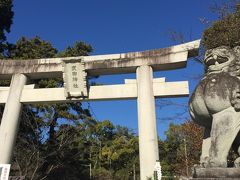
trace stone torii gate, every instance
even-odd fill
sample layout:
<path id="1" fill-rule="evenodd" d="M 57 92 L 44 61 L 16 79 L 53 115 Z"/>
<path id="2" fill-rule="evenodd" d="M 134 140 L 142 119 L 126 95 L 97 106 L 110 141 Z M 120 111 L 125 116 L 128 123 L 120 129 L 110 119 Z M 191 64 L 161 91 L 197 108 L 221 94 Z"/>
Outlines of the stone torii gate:
<path id="1" fill-rule="evenodd" d="M 0 87 L 0 103 L 5 105 L 4 111 L 0 127 L 0 164 L 7 164 L 11 162 L 11 158 L 19 125 L 19 116 L 22 104 L 43 103 L 55 103 L 77 101 L 111 100 L 120 99 L 137 99 L 139 136 L 140 170 L 141 180 L 145 180 L 148 177 L 152 177 L 156 160 L 159 160 L 157 130 L 156 126 L 155 97 L 172 97 L 187 96 L 189 93 L 187 81 L 177 82 L 165 82 L 165 78 L 153 78 L 153 71 L 176 69 L 186 67 L 187 57 L 193 57 L 197 54 L 200 42 L 200 40 L 166 48 L 137 52 L 118 54 L 60 58 L 25 60 L 4 60 L 0 61 L 0 80 L 11 79 L 10 87 Z M 83 72 L 90 76 L 113 74 L 136 73 L 136 80 L 125 80 L 125 84 L 96 86 L 90 86 L 87 93 L 87 97 L 81 98 L 70 98 L 66 97 L 66 88 L 54 88 L 34 89 L 34 85 L 27 85 L 28 79 L 35 79 L 63 77 L 63 63 L 71 61 L 84 63 L 83 68 Z"/>

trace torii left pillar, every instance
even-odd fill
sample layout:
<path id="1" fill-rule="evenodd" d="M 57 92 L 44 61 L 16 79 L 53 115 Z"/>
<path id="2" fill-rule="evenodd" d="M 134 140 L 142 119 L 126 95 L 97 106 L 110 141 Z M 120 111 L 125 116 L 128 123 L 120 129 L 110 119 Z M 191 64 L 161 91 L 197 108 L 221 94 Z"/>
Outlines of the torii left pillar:
<path id="1" fill-rule="evenodd" d="M 158 159 L 159 161 L 158 144 L 157 131 L 156 122 L 155 101 L 153 89 L 153 75 L 152 66 L 144 65 L 137 68 L 137 90 L 138 118 L 139 140 L 139 145 L 140 167 L 140 174 L 141 180 L 146 180 L 149 178 L 153 177 L 154 169 L 155 164 Z"/>
<path id="2" fill-rule="evenodd" d="M 23 88 L 27 81 L 27 77 L 23 74 L 14 74 L 12 77 L 9 93 L 5 106 L 3 115 L 0 127 L 0 164 L 10 164 L 11 162 L 12 153 L 14 146 L 19 125 L 19 117 L 21 110 L 22 104 L 20 103 L 20 99 L 22 92 Z"/>

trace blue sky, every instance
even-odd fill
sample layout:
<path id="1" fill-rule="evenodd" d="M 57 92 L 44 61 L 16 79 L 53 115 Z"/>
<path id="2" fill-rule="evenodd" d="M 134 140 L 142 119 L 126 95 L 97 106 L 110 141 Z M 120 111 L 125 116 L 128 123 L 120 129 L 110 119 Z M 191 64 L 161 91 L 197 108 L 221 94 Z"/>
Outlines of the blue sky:
<path id="1" fill-rule="evenodd" d="M 22 36 L 31 38 L 37 35 L 43 39 L 49 41 L 59 50 L 61 50 L 79 40 L 84 41 L 92 45 L 94 49 L 93 54 L 100 54 L 117 53 L 133 51 L 138 51 L 157 48 L 167 47 L 178 43 L 171 40 L 169 33 L 172 30 L 182 32 L 185 36 L 187 41 L 189 41 L 201 38 L 202 32 L 206 27 L 200 22 L 199 18 L 205 18 L 212 21 L 218 17 L 209 11 L 209 6 L 215 2 L 211 0 L 170 0 L 166 1 L 160 0 L 92 0 L 85 1 L 81 0 L 44 0 L 38 1 L 28 0 L 20 1 L 14 0 L 14 10 L 15 14 L 11 32 L 8 36 L 9 42 L 14 42 Z M 98 120 L 102 120 L 106 119 L 110 120 L 115 124 L 119 124 L 129 127 L 137 132 L 137 103 L 135 100 L 129 101 L 89 102 L 95 116 Z M 173 81 L 188 80 L 190 84 L 190 90 L 192 91 L 197 82 L 191 78 L 202 73 L 202 66 L 190 60 L 186 69 L 166 71 L 154 73 L 155 78 L 165 76 L 167 81 Z M 164 132 L 167 130 L 169 122 L 163 118 L 173 115 L 177 112 L 181 112 L 183 108 L 175 106 L 161 108 L 157 107 L 157 116 L 158 130 L 160 138 L 164 138 Z M 123 83 L 124 78 L 135 78 L 135 74 L 124 75 L 104 76 L 99 78 L 97 82 L 108 84 L 116 84 Z M 186 103 L 188 98 L 172 99 L 176 103 Z M 171 122 L 179 123 L 183 121 L 177 119 Z M 161 100 L 159 98 L 157 105 Z"/>

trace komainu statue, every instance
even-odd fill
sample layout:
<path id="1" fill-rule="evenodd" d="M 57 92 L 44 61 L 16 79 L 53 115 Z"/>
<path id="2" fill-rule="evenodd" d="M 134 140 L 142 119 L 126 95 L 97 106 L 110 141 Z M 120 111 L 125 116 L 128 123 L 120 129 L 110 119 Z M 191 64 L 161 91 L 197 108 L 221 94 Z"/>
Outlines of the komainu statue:
<path id="1" fill-rule="evenodd" d="M 240 45 L 234 48 L 230 48 L 225 46 L 223 46 L 206 51 L 204 62 L 206 72 L 204 77 L 200 82 L 196 88 L 190 99 L 189 105 L 190 109 L 190 115 L 195 122 L 205 128 L 202 147 L 202 152 L 200 162 L 201 167 L 227 167 L 227 157 L 231 148 L 233 148 L 240 155 Z M 240 163 L 240 157 L 234 161 L 236 167 L 239 167 Z"/>

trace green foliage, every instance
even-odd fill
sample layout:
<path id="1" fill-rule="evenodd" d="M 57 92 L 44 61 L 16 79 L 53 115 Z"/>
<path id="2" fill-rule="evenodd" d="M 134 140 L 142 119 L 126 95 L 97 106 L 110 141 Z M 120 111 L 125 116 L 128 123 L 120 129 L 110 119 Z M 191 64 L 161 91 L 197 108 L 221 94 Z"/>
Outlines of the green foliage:
<path id="1" fill-rule="evenodd" d="M 209 28 L 204 31 L 202 42 L 206 50 L 214 48 L 221 46 L 228 46 L 232 47 L 239 46 L 240 44 L 240 4 L 237 4 L 236 12 L 229 14 L 221 19 L 217 21 L 214 22 Z"/>
<path id="2" fill-rule="evenodd" d="M 48 42 L 43 40 L 42 41 L 40 37 L 37 36 L 31 39 L 28 39 L 24 37 L 20 38 L 16 43 L 15 48 L 10 51 L 10 57 L 16 59 L 29 59 L 46 58 L 50 58 L 56 56 L 57 50 Z"/>
<path id="3" fill-rule="evenodd" d="M 102 180 L 107 179 L 105 180 L 110 180 L 114 177 L 112 177 L 112 172 L 106 169 L 101 167 L 102 168 L 95 169 L 93 172 L 94 180 Z"/>
<path id="4" fill-rule="evenodd" d="M 93 51 L 93 48 L 88 44 L 84 42 L 80 41 L 74 44 L 74 46 L 68 46 L 64 51 L 59 53 L 58 56 L 61 57 L 65 57 L 82 56 L 86 56 L 91 52 Z"/>
<path id="5" fill-rule="evenodd" d="M 9 33 L 10 32 L 10 28 L 12 24 L 12 21 L 14 13 L 13 13 L 12 9 L 13 5 L 12 0 L 0 0 L 0 58 L 3 58 L 4 54 L 4 51 L 8 49 L 11 45 L 10 44 L 5 42 L 6 41 L 6 37 L 5 33 Z"/>
<path id="6" fill-rule="evenodd" d="M 61 125 L 59 130 L 57 133 L 57 138 L 60 143 L 61 141 L 61 148 L 65 149 L 64 151 L 60 151 L 56 154 L 63 154 L 58 159 L 64 158 L 60 162 L 79 164 L 78 167 L 82 167 L 86 170 L 81 172 L 82 173 L 89 177 L 90 175 L 89 169 L 91 165 L 93 179 L 127 179 L 132 176 L 133 172 L 133 166 L 136 162 L 136 158 L 138 157 L 138 145 L 136 137 L 128 131 L 127 136 L 120 133 L 116 127 L 109 121 L 104 121 L 100 122 L 95 120 L 90 118 L 76 122 L 76 126 L 66 125 Z M 106 134 L 111 134 L 111 138 L 106 138 Z M 113 157 L 111 156 L 115 153 L 120 155 Z M 72 166 L 67 164 L 66 164 L 66 166 Z"/>
<path id="7" fill-rule="evenodd" d="M 0 20 L 1 18 L 0 25 L 0 41 L 5 41 L 6 39 L 5 32 L 10 32 L 10 28 L 12 24 L 12 19 L 14 14 L 12 10 L 13 4 L 12 5 L 12 0 L 0 0 Z"/>
<path id="8" fill-rule="evenodd" d="M 191 168 L 194 164 L 198 164 L 200 158 L 201 150 L 201 145 L 203 133 L 203 130 L 191 121 L 187 121 L 186 123 L 179 125 L 170 124 L 168 131 L 166 131 L 166 141 L 160 141 L 159 144 L 160 158 L 162 167 L 163 175 L 171 177 L 181 175 L 187 175 L 187 169 L 190 174 Z"/>

